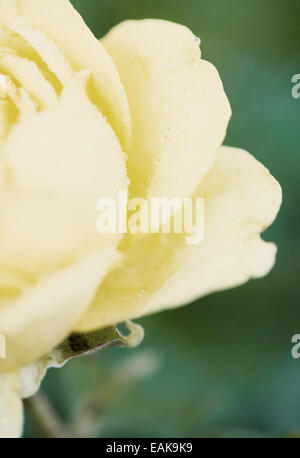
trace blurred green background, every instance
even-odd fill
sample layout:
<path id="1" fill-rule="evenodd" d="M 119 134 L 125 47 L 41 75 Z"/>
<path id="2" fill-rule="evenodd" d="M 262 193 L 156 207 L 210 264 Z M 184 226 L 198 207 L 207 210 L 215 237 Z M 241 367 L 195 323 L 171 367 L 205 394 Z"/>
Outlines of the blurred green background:
<path id="1" fill-rule="evenodd" d="M 284 202 L 276 223 L 265 234 L 263 238 L 276 241 L 279 248 L 277 263 L 270 275 L 263 279 L 250 282 L 242 287 L 208 296 L 187 307 L 140 319 L 147 335 L 142 345 L 134 350 L 110 348 L 93 357 L 74 360 L 61 370 L 52 369 L 42 386 L 64 420 L 78 420 L 80 404 L 91 391 L 98 387 L 100 411 L 95 408 L 95 417 L 99 418 L 91 434 L 107 437 L 254 436 L 285 436 L 293 432 L 300 432 L 300 361 L 291 357 L 291 337 L 300 331 L 299 283 L 300 223 L 299 207 L 300 193 L 299 180 L 300 154 L 300 100 L 291 97 L 291 76 L 300 72 L 300 4 L 299 0 L 87 0 L 73 0 L 74 4 L 96 36 L 102 36 L 114 25 L 125 19 L 151 17 L 171 20 L 185 24 L 202 40 L 202 56 L 215 64 L 219 71 L 233 110 L 233 114 L 225 144 L 245 148 L 266 165 L 282 185 Z M 29 417 L 26 424 L 26 437 L 38 437 Z"/>

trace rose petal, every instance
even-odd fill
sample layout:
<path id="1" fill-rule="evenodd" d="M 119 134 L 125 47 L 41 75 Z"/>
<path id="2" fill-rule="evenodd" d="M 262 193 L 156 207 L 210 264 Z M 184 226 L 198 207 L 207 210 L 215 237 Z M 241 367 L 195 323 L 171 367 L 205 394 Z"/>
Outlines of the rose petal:
<path id="1" fill-rule="evenodd" d="M 127 98 L 116 69 L 110 57 L 85 24 L 83 20 L 68 0 L 21 0 L 15 3 L 7 0 L 0 0 L 0 21 L 13 25 L 17 25 L 21 17 L 26 27 L 37 29 L 56 44 L 74 70 L 89 69 L 95 73 L 94 85 L 96 89 L 91 89 L 92 96 L 109 120 L 124 145 L 129 143 L 131 132 L 131 122 Z"/>
<path id="2" fill-rule="evenodd" d="M 267 274 L 274 265 L 277 250 L 275 244 L 262 241 L 260 234 L 274 221 L 281 203 L 281 189 L 278 183 L 263 166 L 249 154 L 239 149 L 222 147 L 217 164 L 204 181 L 197 192 L 206 199 L 206 230 L 204 243 L 199 247 L 186 247 L 180 254 L 177 260 L 179 267 L 165 284 L 162 289 L 153 296 L 147 305 L 147 311 L 152 313 L 156 310 L 179 306 L 192 301 L 206 294 L 240 285 L 252 278 L 259 278 Z"/>
<path id="3" fill-rule="evenodd" d="M 58 100 L 56 93 L 51 84 L 46 80 L 36 64 L 33 62 L 24 58 L 7 54 L 0 59 L 0 71 L 8 73 L 11 77 L 15 78 L 26 91 L 28 91 L 41 107 L 52 107 L 56 105 Z"/>
<path id="4" fill-rule="evenodd" d="M 90 73 L 81 71 L 63 91 L 57 107 L 20 120 L 11 131 L 3 148 L 3 157 L 6 168 L 1 174 L 7 177 L 9 189 L 0 196 L 0 212 L 3 223 L 0 228 L 0 247 L 1 265 L 33 275 L 43 273 L 48 273 L 53 269 L 74 261 L 77 257 L 105 243 L 116 245 L 119 236 L 101 235 L 96 233 L 96 224 L 97 218 L 96 205 L 99 198 L 104 197 L 117 199 L 120 188 L 127 190 L 128 184 L 126 173 L 125 157 L 119 142 L 110 126 L 86 96 L 85 89 Z"/>
<path id="5" fill-rule="evenodd" d="M 11 132 L 3 148 L 3 155 L 9 167 L 12 184 L 19 189 L 48 189 L 62 192 L 66 191 L 82 195 L 93 196 L 93 202 L 94 208 L 99 197 L 117 197 L 119 189 L 127 189 L 128 183 L 126 172 L 125 158 L 118 140 L 108 123 L 89 100 L 86 94 L 86 89 L 90 76 L 89 72 L 81 72 L 65 88 L 61 96 L 59 104 L 53 110 L 44 110 L 36 115 L 17 123 Z"/>
<path id="6" fill-rule="evenodd" d="M 30 288 L 8 306 L 0 308 L 0 333 L 5 336 L 7 358 L 0 361 L 0 371 L 22 366 L 37 359 L 51 350 L 67 336 L 92 299 L 98 286 L 104 276 L 119 259 L 115 249 L 105 249 L 91 254 L 70 266 L 44 278 L 34 287 Z"/>
<path id="7" fill-rule="evenodd" d="M 19 377 L 18 373 L 0 373 L 0 438 L 17 438 L 21 436 L 23 427 L 23 412 L 22 403 L 20 397 Z"/>
<path id="8" fill-rule="evenodd" d="M 281 201 L 281 189 L 278 183 L 263 166 L 248 153 L 238 149 L 222 147 L 219 151 L 215 165 L 194 195 L 205 198 L 205 240 L 200 246 L 186 246 L 185 241 L 186 234 L 174 235 L 148 235 L 132 243 L 127 249 L 122 265 L 113 270 L 105 279 L 99 289 L 93 303 L 76 326 L 76 331 L 87 331 L 166 308 L 178 306 L 211 292 L 239 285 L 251 278 L 260 277 L 268 273 L 274 263 L 276 248 L 273 244 L 262 241 L 259 234 L 272 223 L 278 211 Z"/>
<path id="9" fill-rule="evenodd" d="M 2 91 L 2 95 L 0 94 L 0 142 L 4 142 L 6 139 L 10 129 L 18 119 L 21 119 L 29 115 L 34 114 L 37 108 L 36 104 L 28 93 L 24 88 L 17 88 L 14 84 L 9 76 L 0 73 L 0 92 Z M 2 160 L 2 154 L 1 156 L 1 162 Z M 0 184 L 1 186 L 1 179 Z"/>
<path id="10" fill-rule="evenodd" d="M 39 390 L 41 383 L 45 376 L 47 371 L 49 360 L 48 362 L 48 357 L 43 357 L 25 366 L 20 369 L 20 395 L 22 399 L 26 399 L 31 397 L 35 395 L 38 390 Z"/>
<path id="11" fill-rule="evenodd" d="M 139 197 L 149 196 L 178 197 L 187 197 L 193 192 L 213 163 L 217 149 L 223 141 L 230 115 L 230 107 L 217 72 L 213 65 L 200 59 L 199 47 L 192 32 L 185 27 L 174 23 L 158 20 L 144 20 L 140 21 L 127 21 L 113 28 L 101 42 L 112 57 L 118 69 L 128 97 L 133 121 L 133 140 L 129 153 L 128 167 L 132 193 Z"/>
<path id="12" fill-rule="evenodd" d="M 1 100 L 0 98 L 0 141 L 2 141 L 5 137 L 8 131 L 11 124 L 16 120 L 17 116 L 17 111 L 15 106 L 11 100 Z M 2 158 L 0 158 L 0 187 L 1 185 L 1 168 L 3 167 L 3 163 L 1 167 Z"/>
<path id="13" fill-rule="evenodd" d="M 53 41 L 49 40 L 46 36 L 39 31 L 31 28 L 14 26 L 10 29 L 25 39 L 34 49 L 39 55 L 42 59 L 47 65 L 49 70 L 56 76 L 60 83 L 64 85 L 69 83 L 73 76 L 73 72 L 70 66 L 66 61 L 63 55 Z"/>
<path id="14" fill-rule="evenodd" d="M 74 261 L 88 252 L 106 243 L 116 245 L 117 241 L 109 234 L 99 235 L 96 230 L 96 207 L 83 200 L 66 194 L 38 191 L 20 191 L 2 192 L 0 196 L 0 217 L 1 221 L 0 230 L 0 265 L 8 269 L 15 270 L 33 277 L 48 273 L 55 269 Z"/>

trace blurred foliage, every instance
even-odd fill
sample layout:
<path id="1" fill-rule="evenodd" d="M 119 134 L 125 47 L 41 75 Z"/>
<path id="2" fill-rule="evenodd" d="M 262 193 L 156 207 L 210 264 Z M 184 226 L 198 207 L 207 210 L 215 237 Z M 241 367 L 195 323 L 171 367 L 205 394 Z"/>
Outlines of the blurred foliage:
<path id="1" fill-rule="evenodd" d="M 233 114 L 225 144 L 245 148 L 266 165 L 283 186 L 284 203 L 277 222 L 265 234 L 265 239 L 275 241 L 279 248 L 277 264 L 269 276 L 263 279 L 250 282 L 242 287 L 208 296 L 187 307 L 162 313 L 140 320 L 146 331 L 145 342 L 137 350 L 109 349 L 95 356 L 74 360 L 61 370 L 50 370 L 43 387 L 66 422 L 79 415 L 78 406 L 92 390 L 103 387 L 101 420 L 96 428 L 96 434 L 108 437 L 221 436 L 282 436 L 300 429 L 300 360 L 291 359 L 291 335 L 300 332 L 299 286 L 300 222 L 299 208 L 300 192 L 299 181 L 300 99 L 296 100 L 291 97 L 291 76 L 300 72 L 300 4 L 299 0 L 154 0 L 73 0 L 74 5 L 97 36 L 103 36 L 112 26 L 125 19 L 149 17 L 167 19 L 185 24 L 201 39 L 202 56 L 217 65 L 233 109 Z M 127 358 L 140 357 L 145 350 L 153 352 L 160 360 L 159 370 L 143 379 L 126 383 L 106 399 L 107 386 L 114 386 L 114 374 L 119 364 L 126 368 Z M 36 436 L 36 432 L 28 420 L 26 436 Z"/>

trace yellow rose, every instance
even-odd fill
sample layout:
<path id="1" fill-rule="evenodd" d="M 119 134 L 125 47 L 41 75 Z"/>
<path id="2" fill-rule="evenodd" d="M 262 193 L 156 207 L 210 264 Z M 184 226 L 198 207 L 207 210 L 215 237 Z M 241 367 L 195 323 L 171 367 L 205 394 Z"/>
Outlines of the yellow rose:
<path id="1" fill-rule="evenodd" d="M 7 359 L 0 359 L 0 436 L 19 436 L 22 428 L 22 412 L 19 390 L 19 369 L 48 353 L 72 332 L 88 332 L 152 312 L 181 305 L 210 292 L 238 285 L 251 278 L 264 276 L 274 264 L 276 246 L 261 240 L 260 234 L 275 218 L 281 202 L 280 186 L 267 170 L 249 154 L 241 150 L 222 146 L 230 116 L 230 107 L 217 72 L 213 65 L 201 59 L 198 41 L 188 29 L 180 25 L 158 20 L 128 21 L 117 26 L 99 43 L 67 0 L 0 0 L 0 334 L 5 336 Z M 186 246 L 184 235 L 149 234 L 143 237 L 126 236 L 120 244 L 122 235 L 99 235 L 96 231 L 96 201 L 102 197 L 117 198 L 118 192 L 127 188 L 135 197 L 205 197 L 205 241 L 199 246 Z"/>

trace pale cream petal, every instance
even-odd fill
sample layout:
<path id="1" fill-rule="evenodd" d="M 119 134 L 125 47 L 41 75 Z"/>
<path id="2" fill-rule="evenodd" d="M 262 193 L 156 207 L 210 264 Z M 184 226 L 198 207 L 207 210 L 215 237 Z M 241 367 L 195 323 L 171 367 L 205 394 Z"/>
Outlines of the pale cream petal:
<path id="1" fill-rule="evenodd" d="M 48 273 L 55 269 L 74 261 L 98 246 L 117 244 L 109 234 L 98 234 L 96 230 L 96 223 L 97 215 L 95 205 L 73 196 L 58 192 L 28 191 L 3 191 L 0 195 L 0 266 L 13 271 L 17 271 L 33 277 Z"/>
<path id="2" fill-rule="evenodd" d="M 18 112 L 15 105 L 11 100 L 7 99 L 0 99 L 0 141 L 3 141 L 5 138 L 11 125 L 14 123 L 17 118 Z M 1 183 L 1 178 L 0 181 Z"/>
<path id="3" fill-rule="evenodd" d="M 18 11 L 17 4 L 15 0 L 0 0 L 0 23 L 2 19 L 10 20 L 17 16 L 18 15 Z"/>
<path id="4" fill-rule="evenodd" d="M 20 384 L 19 375 L 17 372 L 5 373 L 0 373 L 0 438 L 18 438 L 22 435 L 23 425 L 23 413 L 22 402 L 20 398 Z"/>
<path id="5" fill-rule="evenodd" d="M 18 110 L 17 105 L 19 101 L 18 92 L 16 88 L 8 76 L 0 72 L 0 142 L 4 141 L 11 126 L 17 119 L 18 115 Z"/>
<path id="6" fill-rule="evenodd" d="M 30 116 L 36 113 L 38 106 L 29 93 L 22 87 L 17 87 L 9 76 L 0 73 L 0 85 L 2 82 L 2 92 L 3 90 L 2 99 L 0 96 L 1 123 L 1 129 L 3 133 L 1 140 L 6 140 L 6 137 L 9 130 L 16 121 L 28 116 Z"/>
<path id="7" fill-rule="evenodd" d="M 59 77 L 66 76 L 65 70 L 68 66 L 71 73 L 70 65 L 65 61 L 64 57 L 55 44 L 40 32 L 41 31 L 24 26 L 24 19 L 21 18 L 22 27 L 20 24 L 20 17 L 16 19 L 12 22 L 6 21 L 0 15 L 0 56 L 10 56 L 15 58 L 23 59 L 29 61 L 31 65 L 35 64 L 40 72 L 43 78 L 52 86 L 50 90 L 55 90 L 56 94 L 59 94 L 62 88 L 62 84 Z M 17 68 L 19 77 L 23 67 Z M 33 72 L 28 66 L 27 73 Z M 1 25 L 1 18 L 3 23 Z M 30 85 L 30 78 L 28 78 Z"/>
<path id="8" fill-rule="evenodd" d="M 49 362 L 48 355 L 20 368 L 20 395 L 22 399 L 26 399 L 34 396 L 39 389 L 42 381 L 46 374 Z"/>
<path id="9" fill-rule="evenodd" d="M 10 189 L 0 195 L 0 214 L 3 222 L 0 228 L 0 265 L 32 275 L 44 273 L 71 262 L 92 249 L 107 243 L 116 245 L 120 236 L 102 235 L 96 233 L 97 210 L 95 205 L 101 197 L 117 199 L 120 189 L 127 190 L 128 180 L 126 174 L 126 159 L 116 135 L 103 117 L 87 98 L 85 89 L 91 73 L 81 72 L 64 89 L 57 107 L 20 120 L 12 129 L 2 150 L 5 168 L 2 173 Z"/>
<path id="10" fill-rule="evenodd" d="M 37 109 L 37 105 L 25 89 L 21 87 L 16 87 L 12 80 L 9 76 L 0 73 L 0 143 L 5 142 L 5 141 L 10 130 L 16 121 L 35 113 Z M 2 152 L 1 154 L 1 160 L 2 158 Z M 1 178 L 0 180 L 0 186 L 1 184 Z"/>
<path id="11" fill-rule="evenodd" d="M 115 249 L 108 249 L 92 253 L 74 264 L 43 279 L 34 287 L 30 288 L 24 292 L 15 300 L 6 307 L 0 308 L 0 333 L 6 337 L 6 347 L 7 359 L 0 359 L 0 371 L 10 370 L 27 364 L 39 358 L 51 350 L 67 336 L 92 299 L 98 286 L 105 275 L 119 259 Z"/>
<path id="12" fill-rule="evenodd" d="M 64 85 L 70 82 L 73 75 L 73 72 L 70 66 L 66 61 L 63 55 L 53 41 L 49 40 L 46 36 L 39 31 L 31 28 L 16 26 L 12 26 L 11 29 L 16 33 L 25 39 L 33 48 L 47 65 L 49 70 L 56 76 L 60 83 Z"/>
<path id="13" fill-rule="evenodd" d="M 19 121 L 23 120 L 23 118 L 30 116 L 31 116 L 36 113 L 38 108 L 37 104 L 29 94 L 24 88 L 18 88 L 16 91 L 16 95 L 15 99 L 13 99 L 17 109 L 18 109 L 18 116 L 17 120 Z M 11 128 L 13 124 L 14 123 L 11 123 Z"/>
<path id="14" fill-rule="evenodd" d="M 34 280 L 29 276 L 14 270 L 8 268 L 0 265 L 0 309 L 7 306 L 15 298 L 24 290 L 34 284 Z M 1 352 L 1 335 L 0 337 L 0 354 Z"/>
<path id="15" fill-rule="evenodd" d="M 213 163 L 217 149 L 223 141 L 231 112 L 219 75 L 213 65 L 201 59 L 198 41 L 188 28 L 174 23 L 158 20 L 144 20 L 140 21 L 127 21 L 113 28 L 101 42 L 112 57 L 118 69 L 128 97 L 133 121 L 133 141 L 129 152 L 128 167 L 132 194 L 139 197 L 149 196 L 178 197 L 186 197 L 192 194 Z"/>
<path id="16" fill-rule="evenodd" d="M 24 26 L 38 30 L 55 43 L 74 70 L 88 69 L 94 71 L 95 77 L 90 87 L 90 95 L 106 116 L 124 145 L 128 145 L 131 133 L 131 125 L 130 114 L 126 94 L 112 60 L 68 0 L 20 0 L 13 2 L 9 1 L 10 7 L 6 4 L 7 0 L 0 0 L 0 20 L 7 24 L 18 25 L 21 20 Z M 17 5 L 17 12 L 14 6 Z"/>
<path id="17" fill-rule="evenodd" d="M 277 182 L 264 167 L 248 153 L 238 149 L 221 147 L 215 164 L 194 195 L 205 198 L 205 239 L 200 246 L 186 246 L 185 235 L 154 235 L 146 236 L 131 244 L 127 249 L 123 264 L 111 272 L 102 283 L 92 305 L 76 327 L 77 330 L 85 331 L 167 308 L 182 305 L 205 294 L 238 285 L 251 278 L 260 277 L 268 273 L 275 260 L 276 246 L 261 240 L 260 233 L 273 222 L 281 203 L 281 188 Z"/>
<path id="18" fill-rule="evenodd" d="M 1 157 L 0 158 L 0 193 L 5 186 L 5 166 L 3 161 Z M 0 103 L 0 124 L 1 122 L 1 101 Z M 0 136 L 1 138 L 1 134 L 0 132 Z"/>
<path id="19" fill-rule="evenodd" d="M 47 108 L 55 106 L 57 104 L 58 100 L 55 90 L 50 83 L 46 80 L 36 64 L 36 63 L 24 58 L 7 54 L 0 58 L 0 71 L 5 72 L 10 76 L 16 79 L 21 86 L 37 101 L 41 108 Z"/>
<path id="20" fill-rule="evenodd" d="M 128 185 L 126 166 L 126 158 L 122 151 L 119 141 L 109 124 L 87 98 L 86 87 L 91 75 L 87 72 L 82 72 L 67 85 L 63 91 L 58 106 L 50 110 L 46 110 L 20 122 L 12 129 L 3 149 L 3 155 L 10 170 L 10 177 L 12 185 L 19 189 L 44 189 L 65 192 L 72 192 L 81 196 L 92 196 L 95 209 L 98 198 L 103 197 L 117 198 L 120 189 L 127 189 Z"/>

